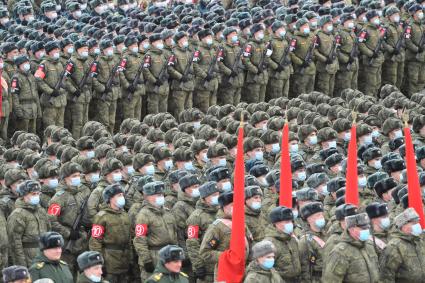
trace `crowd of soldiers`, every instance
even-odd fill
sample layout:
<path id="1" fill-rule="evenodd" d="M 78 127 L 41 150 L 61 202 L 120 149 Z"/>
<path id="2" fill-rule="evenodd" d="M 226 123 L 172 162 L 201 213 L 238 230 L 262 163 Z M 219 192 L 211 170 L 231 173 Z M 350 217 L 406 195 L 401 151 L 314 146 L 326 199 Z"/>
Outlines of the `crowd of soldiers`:
<path id="1" fill-rule="evenodd" d="M 421 192 L 425 193 L 425 126 L 425 33 L 423 1 L 365 1 L 350 4 L 336 0 L 315 2 L 290 0 L 286 3 L 268 0 L 253 1 L 169 2 L 138 3 L 133 0 L 67 2 L 15 0 L 0 8 L 1 74 L 0 221 L 0 267 L 3 271 L 3 282 L 63 282 L 215 282 L 220 254 L 229 248 L 232 225 L 234 170 L 238 127 L 244 126 L 246 251 L 246 283 L 317 282 L 425 282 L 425 242 L 417 211 L 409 207 L 403 127 L 410 127 L 414 140 Z M 357 125 L 359 207 L 345 203 L 345 184 L 347 150 L 353 119 Z M 293 184 L 292 207 L 279 206 L 280 178 L 281 131 L 285 123 L 289 124 L 289 147 Z"/>

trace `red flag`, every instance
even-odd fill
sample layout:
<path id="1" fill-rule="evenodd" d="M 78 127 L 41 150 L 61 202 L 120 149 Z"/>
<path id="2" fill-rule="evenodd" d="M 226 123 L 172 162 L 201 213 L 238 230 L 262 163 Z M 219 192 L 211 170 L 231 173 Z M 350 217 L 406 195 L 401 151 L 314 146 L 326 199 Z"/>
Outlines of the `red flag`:
<path id="1" fill-rule="evenodd" d="M 232 230 L 230 244 L 230 248 L 222 253 L 219 258 L 218 267 L 217 281 L 223 281 L 227 283 L 237 283 L 242 282 L 245 271 L 245 222 L 244 199 L 244 190 L 245 186 L 244 181 L 245 177 L 244 164 L 244 158 L 243 141 L 244 137 L 242 125 L 239 129 L 236 160 L 235 164 L 234 185 L 233 207 L 232 226 Z"/>
<path id="2" fill-rule="evenodd" d="M 279 205 L 289 207 L 287 208 L 292 208 L 292 176 L 290 159 L 289 150 L 289 126 L 286 122 L 283 129 L 281 150 L 280 177 L 280 186 Z"/>
<path id="3" fill-rule="evenodd" d="M 356 130 L 356 126 L 354 123 L 351 129 L 351 136 L 350 141 L 348 147 L 348 154 L 346 170 L 346 190 L 345 203 L 354 205 L 358 206 L 359 202 L 358 187 L 358 183 L 357 160 L 357 153 Z"/>
<path id="4" fill-rule="evenodd" d="M 409 207 L 414 208 L 420 217 L 420 223 L 423 230 L 425 227 L 425 221 L 421 193 L 419 180 L 417 172 L 415 156 L 411 135 L 409 127 L 405 127 L 404 130 L 405 139 L 406 161 L 407 173 L 408 195 L 408 203 Z"/>
<path id="5" fill-rule="evenodd" d="M 2 107 L 3 85 L 6 84 L 6 82 L 4 78 L 2 76 L 3 70 L 0 70 L 0 78 L 1 82 L 0 89 L 0 120 L 2 119 L 2 115 L 3 115 L 2 111 Z M 4 80 L 4 84 L 3 83 Z"/>

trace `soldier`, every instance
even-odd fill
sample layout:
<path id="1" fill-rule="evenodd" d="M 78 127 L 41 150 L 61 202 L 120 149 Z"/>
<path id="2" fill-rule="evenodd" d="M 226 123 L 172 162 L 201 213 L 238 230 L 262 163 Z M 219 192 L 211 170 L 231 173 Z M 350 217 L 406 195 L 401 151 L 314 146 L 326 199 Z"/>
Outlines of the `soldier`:
<path id="1" fill-rule="evenodd" d="M 339 26 L 338 32 L 340 36 L 341 41 L 340 42 L 341 45 L 339 49 L 338 56 L 339 68 L 335 76 L 335 80 L 334 97 L 340 97 L 342 90 L 350 88 L 353 89 L 357 89 L 357 82 L 359 65 L 358 56 L 358 43 L 357 38 L 355 32 L 355 27 L 354 20 L 355 20 L 351 14 L 343 14 L 340 18 L 341 23 Z"/>
<path id="2" fill-rule="evenodd" d="M 247 268 L 244 283 L 280 283 L 284 282 L 277 271 L 273 267 L 275 263 L 275 258 L 276 250 L 272 242 L 264 240 L 254 245 L 252 249 L 253 259 Z"/>
<path id="3" fill-rule="evenodd" d="M 6 268 L 2 269 L 3 281 L 5 283 L 17 283 L 31 281 L 30 273 L 26 267 L 14 265 Z"/>
<path id="4" fill-rule="evenodd" d="M 3 214 L 7 219 L 15 208 L 15 203 L 19 195 L 17 189 L 19 184 L 24 181 L 28 179 L 28 177 L 26 173 L 19 169 L 11 169 L 6 172 L 4 176 L 6 188 L 2 189 L 0 192 L 0 208 L 3 212 Z"/>
<path id="5" fill-rule="evenodd" d="M 47 210 L 49 206 L 49 202 L 56 192 L 56 188 L 59 186 L 59 182 L 58 178 L 59 174 L 59 168 L 55 165 L 47 163 L 41 166 L 36 165 L 37 169 L 36 169 L 38 176 L 38 180 L 41 186 L 40 205 Z"/>
<path id="6" fill-rule="evenodd" d="M 43 208 L 39 206 L 40 200 L 40 193 L 41 187 L 37 182 L 31 181 L 24 181 L 18 188 L 19 197 L 16 203 L 16 207 L 15 209 L 8 218 L 7 229 L 11 246 L 13 262 L 16 265 L 30 266 L 33 259 L 37 254 L 38 246 L 38 237 L 44 233 L 51 230 L 50 223 L 46 212 Z"/>
<path id="7" fill-rule="evenodd" d="M 207 156 L 207 154 L 209 146 L 205 140 L 201 140 L 197 139 L 199 140 L 194 140 L 191 145 L 191 150 L 193 153 L 193 164 L 196 169 L 203 174 L 205 168 L 207 163 L 209 160 Z"/>
<path id="8" fill-rule="evenodd" d="M 103 272 L 102 268 L 104 264 L 104 260 L 102 256 L 99 252 L 93 251 L 86 251 L 79 255 L 77 259 L 79 269 L 81 272 L 77 279 L 77 283 L 96 283 L 94 282 L 109 283 L 102 279 Z"/>
<path id="9" fill-rule="evenodd" d="M 404 43 L 405 39 L 410 37 L 411 27 L 407 26 L 406 29 L 400 22 L 400 10 L 396 7 L 388 7 L 385 11 L 385 26 L 387 29 L 387 34 L 386 39 L 383 44 L 385 60 L 382 66 L 382 85 L 389 84 L 393 85 L 400 89 L 402 85 L 405 56 Z"/>
<path id="10" fill-rule="evenodd" d="M 160 182 L 152 182 L 143 186 L 143 195 L 144 199 L 142 208 L 137 215 L 135 225 L 135 237 L 133 241 L 134 246 L 139 258 L 138 261 L 141 271 L 141 277 L 142 281 L 147 279 L 154 271 L 155 267 L 158 263 L 159 250 L 166 245 L 177 243 L 177 227 L 175 217 L 163 208 L 165 200 L 164 195 L 164 183 Z"/>
<path id="11" fill-rule="evenodd" d="M 184 170 L 177 170 L 172 172 L 168 175 L 169 187 L 168 185 L 165 191 L 165 202 L 164 207 L 169 210 L 172 210 L 173 207 L 176 203 L 178 199 L 178 194 L 180 190 L 179 180 L 190 173 Z"/>
<path id="12" fill-rule="evenodd" d="M 125 46 L 127 47 L 127 51 L 125 53 L 125 57 L 127 61 L 126 68 L 123 73 L 125 73 L 121 81 L 123 93 L 122 95 L 123 99 L 122 107 L 123 115 L 122 119 L 132 118 L 141 119 L 142 98 L 145 94 L 145 88 L 143 83 L 144 79 L 142 71 L 143 63 L 143 58 L 140 57 L 137 38 L 132 36 L 128 36 L 125 40 Z"/>
<path id="13" fill-rule="evenodd" d="M 120 184 L 114 184 L 106 187 L 103 192 L 102 197 L 106 206 L 97 213 L 93 220 L 92 232 L 89 244 L 89 249 L 101 253 L 105 259 L 105 268 L 106 278 L 110 283 L 127 282 L 128 278 L 129 264 L 131 257 L 130 219 L 127 213 L 124 209 L 125 204 L 124 191 Z"/>
<path id="14" fill-rule="evenodd" d="M 395 224 L 396 230 L 392 233 L 392 237 L 383 253 L 380 263 L 380 271 L 382 282 L 419 282 L 423 281 L 424 275 L 424 264 L 423 260 L 424 248 L 421 238 L 422 233 L 422 229 L 419 223 L 419 216 L 413 208 L 408 208 L 395 218 Z"/>
<path id="15" fill-rule="evenodd" d="M 194 72 L 193 65 L 198 63 L 200 54 L 197 52 L 192 53 L 189 49 L 189 44 L 187 34 L 184 32 L 177 32 L 174 37 L 174 41 L 176 42 L 176 46 L 174 49 L 174 56 L 170 57 L 173 59 L 169 66 L 168 70 L 171 80 L 171 85 L 170 89 L 172 97 L 173 105 L 175 108 L 172 115 L 177 118 L 180 113 L 185 109 L 192 108 L 193 100 L 192 94 L 194 89 L 194 79 L 193 81 Z"/>
<path id="16" fill-rule="evenodd" d="M 156 147 L 153 152 L 153 156 L 155 159 L 156 167 L 154 177 L 155 180 L 165 182 L 168 174 L 168 172 L 170 172 L 173 167 L 172 155 L 171 151 L 167 148 L 163 147 Z"/>
<path id="17" fill-rule="evenodd" d="M 36 280 L 46 278 L 52 279 L 56 283 L 72 283 L 74 282 L 72 274 L 68 265 L 65 261 L 61 260 L 62 250 L 64 246 L 64 239 L 59 233 L 55 232 L 46 232 L 40 236 L 40 251 L 38 255 L 34 258 L 32 266 L 28 269 L 31 275 L 31 279 L 35 281 Z"/>
<path id="18" fill-rule="evenodd" d="M 370 221 L 366 213 L 362 213 L 345 217 L 346 225 L 346 229 L 340 239 L 340 241 L 329 254 L 323 273 L 322 280 L 325 282 L 379 282 L 379 274 L 378 257 L 374 250 L 372 244 L 368 241 L 370 237 L 369 227 Z"/>
<path id="19" fill-rule="evenodd" d="M 309 162 L 317 151 L 317 144 L 318 142 L 317 131 L 315 127 L 311 125 L 301 125 L 299 129 L 298 130 L 298 136 L 299 140 L 301 143 L 299 147 L 300 154 L 304 161 Z"/>
<path id="20" fill-rule="evenodd" d="M 3 269 L 2 270 L 8 266 L 9 266 L 8 262 L 9 250 L 8 252 L 9 246 L 9 242 L 7 232 L 7 221 L 2 210 L 0 210 L 0 244 L 0 269 Z"/>
<path id="21" fill-rule="evenodd" d="M 76 261 L 77 255 L 86 249 L 88 236 L 86 232 L 82 227 L 81 221 L 75 230 L 74 228 L 75 222 L 79 215 L 84 214 L 79 218 L 83 218 L 85 213 L 85 206 L 90 193 L 90 190 L 86 187 L 81 185 L 81 167 L 77 163 L 70 162 L 63 164 L 60 170 L 60 177 L 61 181 L 56 193 L 50 201 L 49 204 L 48 213 L 51 217 L 52 225 L 53 230 L 59 232 L 66 240 L 66 248 L 63 254 L 63 258 L 69 263 L 69 267 L 75 274 L 77 270 Z"/>
<path id="22" fill-rule="evenodd" d="M 169 60 L 173 57 L 167 58 L 165 53 L 163 52 L 164 46 L 160 33 L 149 35 L 149 40 L 150 46 L 144 58 L 144 65 L 143 74 L 146 79 L 147 109 L 147 114 L 155 114 L 167 111 L 169 90 L 168 77 L 168 66 L 174 62 Z"/>
<path id="23" fill-rule="evenodd" d="M 199 54 L 199 58 L 196 64 L 193 64 L 195 79 L 195 88 L 193 96 L 193 103 L 195 107 L 199 108 L 202 112 L 206 113 L 210 105 L 215 105 L 217 101 L 218 77 L 217 73 L 218 69 L 217 63 L 219 60 L 223 60 L 223 51 L 221 46 L 217 46 L 214 49 L 213 42 L 213 33 L 208 29 L 204 29 L 198 32 L 199 41 L 201 41 L 198 47 Z"/>
<path id="24" fill-rule="evenodd" d="M 11 93 L 13 97 L 13 109 L 16 119 L 16 129 L 36 134 L 36 119 L 41 116 L 41 108 L 37 90 L 37 84 L 33 75 L 29 72 L 30 66 L 29 60 L 26 56 L 22 55 L 17 57 L 15 63 L 17 66 L 17 71 L 12 78 L 11 87 Z"/>
<path id="25" fill-rule="evenodd" d="M 103 205 L 102 196 L 104 189 L 108 186 L 116 183 L 120 183 L 122 180 L 122 175 L 121 171 L 123 168 L 123 164 L 117 158 L 111 158 L 106 161 L 104 165 L 102 165 L 101 172 L 102 177 L 97 186 L 91 193 L 87 203 L 88 215 L 91 220 L 99 212 Z"/>
<path id="26" fill-rule="evenodd" d="M 44 46 L 48 57 L 42 61 L 34 75 L 38 84 L 39 91 L 41 92 L 40 103 L 43 108 L 42 118 L 44 127 L 51 125 L 55 125 L 60 127 L 64 127 L 64 115 L 66 103 L 66 92 L 63 88 L 68 88 L 70 83 L 66 79 L 62 84 L 64 74 L 63 69 L 69 66 L 63 66 L 60 61 L 60 48 L 59 43 L 55 41 L 51 41 Z"/>
<path id="27" fill-rule="evenodd" d="M 323 207 L 321 203 L 317 202 L 313 202 L 302 206 L 300 212 L 302 219 L 307 222 L 308 226 L 300 238 L 299 245 L 299 252 L 301 256 L 302 280 L 306 282 L 321 282 L 322 271 L 324 255 L 323 253 L 326 240 L 324 230 L 326 223 L 323 213 Z"/>
<path id="28" fill-rule="evenodd" d="M 293 228 L 294 226 L 293 221 L 294 217 L 291 209 L 283 206 L 280 206 L 273 209 L 270 214 L 270 223 L 265 229 L 265 240 L 272 242 L 276 248 L 275 261 L 275 268 L 285 282 L 298 282 L 301 272 L 300 256 L 297 241 L 293 234 Z"/>
<path id="29" fill-rule="evenodd" d="M 271 56 L 273 52 L 269 42 L 265 42 L 264 37 L 264 26 L 258 23 L 253 25 L 250 30 L 251 30 L 252 37 L 244 48 L 242 61 L 247 71 L 246 80 L 244 84 L 244 95 L 241 100 L 251 103 L 265 102 L 265 99 L 267 82 L 269 77 L 267 67 Z"/>
<path id="30" fill-rule="evenodd" d="M 219 105 L 231 104 L 236 106 L 240 101 L 241 95 L 241 91 L 244 81 L 244 73 L 241 67 L 241 60 L 243 49 L 239 45 L 238 37 L 236 29 L 228 27 L 223 30 L 223 35 L 225 39 L 225 43 L 223 46 L 223 58 L 218 57 L 218 66 L 223 79 L 220 84 L 218 93 L 221 94 L 217 97 Z"/>
<path id="31" fill-rule="evenodd" d="M 252 234 L 253 240 L 255 242 L 260 242 L 264 237 L 264 228 L 267 224 L 261 212 L 262 201 L 263 193 L 259 186 L 247 186 L 245 189 L 245 221 L 246 225 Z"/>
<path id="32" fill-rule="evenodd" d="M 364 169 L 364 173 L 368 176 L 369 176 L 377 172 L 382 168 L 381 160 L 382 156 L 382 153 L 380 149 L 376 147 L 371 147 L 364 151 L 362 155 L 363 163 L 366 165 Z"/>
<path id="33" fill-rule="evenodd" d="M 117 101 L 120 96 L 120 80 L 122 73 L 126 66 L 126 62 L 123 58 L 119 58 L 119 62 L 114 55 L 114 46 L 112 40 L 104 39 L 99 44 L 102 51 L 96 69 L 92 69 L 93 83 L 93 87 L 94 91 L 93 96 L 93 102 L 96 107 L 96 115 L 95 120 L 103 124 L 112 134 L 114 131 L 117 106 Z"/>
<path id="34" fill-rule="evenodd" d="M 423 89 L 425 82 L 424 71 L 422 62 L 425 62 L 424 35 L 424 27 L 423 23 L 424 13 L 420 5 L 414 4 L 409 8 L 408 13 L 410 16 L 407 20 L 408 27 L 411 27 L 411 35 L 405 39 L 406 48 L 405 79 L 403 87 L 403 92 L 409 97 L 413 94 Z"/>
<path id="35" fill-rule="evenodd" d="M 387 204 L 380 204 L 375 202 L 368 205 L 365 210 L 369 217 L 371 221 L 372 225 L 371 229 L 372 233 L 372 241 L 374 245 L 376 252 L 380 259 L 386 247 L 388 240 L 389 235 L 388 231 L 391 226 L 391 222 L 389 217 L 388 212 Z"/>
<path id="36" fill-rule="evenodd" d="M 359 84 L 359 90 L 363 92 L 365 95 L 376 96 L 381 85 L 382 64 L 384 61 L 384 56 L 382 50 L 382 44 L 386 36 L 386 29 L 380 26 L 381 22 L 380 17 L 374 9 L 366 13 L 366 17 L 368 21 L 360 32 L 359 39 L 359 50 L 361 54 L 358 80 Z"/>
<path id="37" fill-rule="evenodd" d="M 185 260 L 185 255 L 183 249 L 175 245 L 167 245 L 159 251 L 159 260 L 154 272 L 144 283 L 167 283 L 171 282 L 180 283 L 187 283 L 189 282 L 187 274 L 181 272 L 182 264 L 183 260 Z"/>
<path id="38" fill-rule="evenodd" d="M 94 159 L 88 158 L 86 158 L 80 163 L 83 171 L 81 172 L 84 174 L 84 178 L 82 180 L 82 184 L 87 187 L 92 191 L 96 188 L 98 183 L 100 180 L 100 175 L 101 167 L 100 162 Z"/>

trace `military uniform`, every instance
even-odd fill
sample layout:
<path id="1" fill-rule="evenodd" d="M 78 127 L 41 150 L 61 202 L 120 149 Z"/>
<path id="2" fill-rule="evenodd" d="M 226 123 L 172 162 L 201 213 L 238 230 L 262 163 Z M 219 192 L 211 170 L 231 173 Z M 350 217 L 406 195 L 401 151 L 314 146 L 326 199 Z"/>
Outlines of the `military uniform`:
<path id="1" fill-rule="evenodd" d="M 67 263 L 61 260 L 57 261 L 50 261 L 47 257 L 40 253 L 40 254 L 35 257 L 32 266 L 28 269 L 31 275 L 31 279 L 35 281 L 39 279 L 48 278 L 52 280 L 56 283 L 73 283 L 74 281 L 71 272 Z"/>
<path id="2" fill-rule="evenodd" d="M 324 250 L 326 238 L 324 234 L 315 232 L 308 228 L 307 227 L 307 231 L 304 231 L 303 235 L 301 235 L 299 242 L 299 253 L 301 257 L 301 265 L 302 273 L 301 277 L 303 282 L 321 282 L 322 271 L 324 259 Z"/>
<path id="3" fill-rule="evenodd" d="M 178 241 L 179 246 L 185 249 L 186 247 L 186 238 L 187 226 L 186 221 L 193 212 L 194 212 L 197 199 L 188 196 L 183 192 L 179 190 L 177 200 L 170 212 L 174 215 L 178 229 L 177 231 Z"/>
<path id="4" fill-rule="evenodd" d="M 90 194 L 87 205 L 87 209 L 88 217 L 91 219 L 93 219 L 95 215 L 99 212 L 104 205 L 102 199 L 102 194 L 105 188 L 109 185 L 108 181 L 104 178 L 99 181 L 99 182 L 96 187 Z"/>
<path id="5" fill-rule="evenodd" d="M 8 261 L 8 257 L 9 253 L 8 252 L 9 246 L 9 242 L 7 232 L 7 222 L 2 210 L 0 210 L 0 267 L 1 269 L 5 268 L 9 266 Z"/>
<path id="6" fill-rule="evenodd" d="M 51 230 L 51 228 L 47 213 L 42 207 L 29 204 L 25 202 L 20 197 L 16 202 L 15 209 L 8 218 L 7 227 L 12 252 L 13 264 L 25 266 L 30 266 L 37 253 L 39 247 L 38 242 L 38 236 Z"/>
<path id="7" fill-rule="evenodd" d="M 254 210 L 250 208 L 250 207 L 246 205 L 245 208 L 245 221 L 246 225 L 251 233 L 252 233 L 253 241 L 255 243 L 260 241 L 264 238 L 264 234 L 265 234 L 264 228 L 267 224 L 267 221 L 265 221 L 265 216 L 264 218 L 260 210 Z"/>
<path id="8" fill-rule="evenodd" d="M 145 281 L 143 282 L 148 283 L 187 283 L 189 282 L 188 275 L 182 272 L 177 273 L 173 273 L 167 270 L 162 263 L 159 263 L 155 269 L 154 273 Z"/>
<path id="9" fill-rule="evenodd" d="M 259 266 L 257 262 L 251 262 L 247 267 L 246 271 L 246 275 L 244 281 L 242 282 L 247 283 L 282 283 L 284 282 L 280 275 L 279 274 L 275 269 L 267 270 L 266 270 L 260 266 Z"/>

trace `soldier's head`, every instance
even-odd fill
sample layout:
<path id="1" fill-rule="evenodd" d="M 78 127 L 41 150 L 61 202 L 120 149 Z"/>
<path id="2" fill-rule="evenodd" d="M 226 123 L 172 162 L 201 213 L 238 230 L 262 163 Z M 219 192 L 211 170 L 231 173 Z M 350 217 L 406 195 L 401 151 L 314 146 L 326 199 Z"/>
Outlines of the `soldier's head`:
<path id="1" fill-rule="evenodd" d="M 354 18 L 351 14 L 345 13 L 347 14 L 343 14 L 340 18 L 341 24 L 343 24 L 344 27 L 351 30 L 354 29 L 355 25 L 354 22 Z"/>
<path id="2" fill-rule="evenodd" d="M 230 43 L 236 44 L 238 41 L 239 40 L 237 30 L 235 28 L 231 27 L 226 27 L 223 31 L 223 35 L 227 42 Z"/>
<path id="3" fill-rule="evenodd" d="M 260 187 L 258 186 L 252 185 L 254 186 L 249 186 L 245 188 L 245 203 L 248 207 L 254 211 L 260 211 L 261 209 L 263 193 Z"/>
<path id="4" fill-rule="evenodd" d="M 27 180 L 18 185 L 17 192 L 20 197 L 24 200 L 24 202 L 29 204 L 33 206 L 37 206 L 38 205 L 40 201 L 41 187 L 39 183 L 35 181 L 29 180 Z"/>
<path id="5" fill-rule="evenodd" d="M 355 215 L 347 216 L 345 218 L 346 225 L 347 227 L 346 228 L 350 236 L 356 240 L 363 241 L 363 242 L 368 240 L 370 236 L 370 220 L 367 213 L 360 213 Z"/>
<path id="6" fill-rule="evenodd" d="M 89 279 L 94 282 L 101 282 L 101 278 L 103 273 L 102 268 L 104 261 L 102 256 L 99 252 L 95 251 L 85 251 L 77 257 L 77 260 L 78 266 L 81 272 L 83 272 L 85 276 Z"/>
<path id="7" fill-rule="evenodd" d="M 2 270 L 3 280 L 4 283 L 25 283 L 29 281 L 31 282 L 29 270 L 26 267 L 22 266 L 13 265 L 5 268 Z"/>
<path id="8" fill-rule="evenodd" d="M 333 31 L 333 27 L 332 16 L 330 15 L 325 15 L 321 17 L 319 21 L 320 28 L 326 33 L 331 33 Z"/>
<path id="9" fill-rule="evenodd" d="M 217 207 L 219 204 L 218 200 L 219 196 L 219 189 L 216 182 L 212 181 L 210 181 L 203 184 L 199 187 L 200 197 L 201 198 L 203 202 L 212 207 Z"/>
<path id="10" fill-rule="evenodd" d="M 370 23 L 376 26 L 379 26 L 380 24 L 380 17 L 376 10 L 371 10 L 366 13 L 366 18 L 368 21 Z"/>
<path id="11" fill-rule="evenodd" d="M 136 54 L 139 52 L 138 41 L 137 37 L 133 36 L 127 36 L 124 42 L 124 43 L 127 48 L 131 53 Z"/>
<path id="12" fill-rule="evenodd" d="M 306 168 L 305 163 L 301 158 L 297 157 L 298 158 L 292 158 L 291 161 L 291 167 L 293 179 L 299 182 L 304 182 L 306 179 Z"/>
<path id="13" fill-rule="evenodd" d="M 295 28 L 301 33 L 306 35 L 310 34 L 310 23 L 306 18 L 302 18 L 296 21 Z"/>
<path id="14" fill-rule="evenodd" d="M 257 263 L 259 265 L 264 269 L 266 270 L 270 270 L 274 266 L 276 249 L 272 242 L 265 240 L 262 241 L 257 243 L 252 247 L 253 257 L 253 258 Z"/>
<path id="15" fill-rule="evenodd" d="M 60 46 L 58 42 L 56 41 L 50 41 L 45 45 L 45 49 L 47 54 L 50 58 L 54 60 L 58 60 L 60 57 Z"/>
<path id="16" fill-rule="evenodd" d="M 165 202 L 164 193 L 165 186 L 163 182 L 156 181 L 145 184 L 143 187 L 143 193 L 144 199 L 150 203 L 150 204 L 155 206 L 157 207 L 161 207 L 163 206 Z"/>
<path id="17" fill-rule="evenodd" d="M 391 22 L 396 23 L 396 24 L 400 22 L 400 10 L 396 7 L 395 6 L 391 6 L 384 10 L 385 14 L 385 17 L 389 19 Z"/>
<path id="18" fill-rule="evenodd" d="M 118 210 L 123 209 L 125 204 L 124 191 L 122 187 L 122 186 L 118 183 L 107 186 L 104 190 L 102 196 L 103 197 L 103 201 L 115 210 Z"/>
<path id="19" fill-rule="evenodd" d="M 396 159 L 388 160 L 383 164 L 383 168 L 385 172 L 391 176 L 395 181 L 399 183 L 403 183 L 402 174 L 403 170 L 407 168 L 403 159 L 398 158 Z"/>
<path id="20" fill-rule="evenodd" d="M 53 261 L 59 261 L 61 257 L 62 251 L 62 249 L 64 245 L 64 240 L 62 236 L 58 233 L 56 232 L 48 232 L 41 234 L 39 240 L 39 245 L 40 249 L 44 255 L 45 256 L 50 260 Z"/>
<path id="21" fill-rule="evenodd" d="M 6 59 L 11 60 L 15 60 L 18 56 L 19 52 L 17 47 L 14 43 L 8 42 L 6 43 L 4 43 L 2 47 L 2 52 L 6 57 Z"/>
<path id="22" fill-rule="evenodd" d="M 226 216 L 231 218 L 233 214 L 233 192 L 224 192 L 220 194 L 218 200 L 220 207 Z"/>
<path id="23" fill-rule="evenodd" d="M 409 13 L 416 22 L 421 22 L 423 20 L 424 16 L 423 10 L 422 6 L 418 4 L 415 4 L 411 6 L 408 11 Z"/>
<path id="24" fill-rule="evenodd" d="M 82 39 L 81 39 L 74 43 L 75 50 L 76 50 L 78 55 L 82 58 L 87 58 L 89 54 L 89 48 L 86 40 Z"/>
<path id="25" fill-rule="evenodd" d="M 300 214 L 302 219 L 308 223 L 312 230 L 318 232 L 324 229 L 326 224 L 326 223 L 323 212 L 323 205 L 319 202 L 312 202 L 301 207 L 300 210 Z"/>
<path id="26" fill-rule="evenodd" d="M 104 39 L 100 41 L 99 45 L 101 52 L 101 53 L 103 56 L 112 57 L 114 52 L 114 45 L 112 40 L 108 39 Z"/>
<path id="27" fill-rule="evenodd" d="M 257 183 L 263 187 L 268 187 L 269 185 L 269 184 L 266 179 L 266 177 L 270 170 L 269 167 L 263 164 L 257 164 L 259 165 L 254 165 L 249 171 L 250 175 L 254 176 Z"/>
<path id="28" fill-rule="evenodd" d="M 227 163 L 226 158 L 229 153 L 229 152 L 226 146 L 220 143 L 216 143 L 211 145 L 210 145 L 207 152 L 207 157 L 210 161 L 213 166 L 226 166 Z"/>
<path id="29" fill-rule="evenodd" d="M 197 175 L 192 174 L 188 174 L 180 179 L 179 181 L 179 185 L 182 192 L 187 196 L 195 199 L 199 198 L 200 194 L 199 187 L 201 183 Z"/>
<path id="30" fill-rule="evenodd" d="M 25 55 L 19 55 L 14 61 L 16 66 L 23 72 L 26 73 L 30 70 L 30 63 L 28 57 Z M 13 87 L 13 80 L 12 82 L 12 89 Z"/>
<path id="31" fill-rule="evenodd" d="M 182 265 L 183 260 L 185 259 L 185 255 L 183 249 L 178 246 L 174 245 L 168 245 L 159 250 L 159 258 L 161 263 L 168 271 L 172 273 L 177 274 L 181 271 Z"/>
<path id="32" fill-rule="evenodd" d="M 198 36 L 201 41 L 208 46 L 211 46 L 213 43 L 213 34 L 211 30 L 209 29 L 204 29 L 198 32 Z"/>
<path id="33" fill-rule="evenodd" d="M 115 158 L 110 158 L 106 160 L 106 162 L 102 165 L 101 172 L 102 175 L 110 185 L 121 181 L 122 179 L 122 171 L 124 166 L 121 161 Z"/>
<path id="34" fill-rule="evenodd" d="M 264 143 L 258 138 L 252 137 L 248 137 L 244 142 L 244 151 L 248 160 L 253 160 L 262 161 L 264 152 L 263 154 Z"/>
<path id="35" fill-rule="evenodd" d="M 155 172 L 155 169 L 154 164 L 155 160 L 153 156 L 149 154 L 141 153 L 139 153 L 134 156 L 133 161 L 133 166 L 136 171 L 137 172 L 143 175 L 146 175 L 153 176 Z"/>
<path id="36" fill-rule="evenodd" d="M 371 221 L 374 233 L 375 232 L 381 232 L 389 229 L 391 225 L 389 216 L 388 215 L 388 208 L 386 203 L 381 204 L 376 202 L 369 204 L 366 208 L 366 212 L 368 215 Z"/>
<path id="37" fill-rule="evenodd" d="M 272 31 L 274 34 L 276 36 L 283 39 L 284 38 L 285 38 L 286 33 L 286 29 L 284 23 L 281 21 L 275 21 L 272 25 L 271 27 Z"/>
<path id="38" fill-rule="evenodd" d="M 230 181 L 231 176 L 228 167 L 218 166 L 212 168 L 208 175 L 208 180 L 217 182 L 218 188 L 219 188 L 221 192 L 228 192 L 232 190 L 232 184 Z"/>
<path id="39" fill-rule="evenodd" d="M 20 184 L 27 179 L 28 179 L 28 175 L 22 170 L 20 169 L 11 169 L 7 171 L 6 172 L 4 176 L 5 181 L 5 185 L 11 189 L 14 194 L 18 195 L 17 189 Z"/>
<path id="40" fill-rule="evenodd" d="M 68 162 L 64 164 L 63 164 L 60 169 L 60 176 L 61 180 L 68 186 L 71 187 L 79 187 L 81 183 L 81 174 L 82 170 L 81 166 L 77 163 L 73 162 Z"/>
<path id="41" fill-rule="evenodd" d="M 160 146 L 159 146 L 155 148 L 153 152 L 153 156 L 155 159 L 156 164 L 158 169 L 162 172 L 166 172 L 170 171 L 173 167 L 172 153 L 171 152 L 168 148 Z"/>
<path id="42" fill-rule="evenodd" d="M 418 237 L 422 234 L 422 230 L 421 226 L 419 222 L 419 216 L 417 212 L 416 212 L 414 208 L 408 208 L 403 211 L 403 212 L 396 216 L 394 220 L 396 228 L 400 230 L 403 233 L 407 235 L 412 235 Z"/>
<path id="43" fill-rule="evenodd" d="M 253 38 L 259 41 L 262 41 L 264 38 L 264 28 L 263 24 L 259 23 L 255 23 L 257 24 L 252 25 L 251 30 L 251 34 Z"/>
<path id="44" fill-rule="evenodd" d="M 344 203 L 338 206 L 335 211 L 335 216 L 337 221 L 339 221 L 340 225 L 343 230 L 345 230 L 347 226 L 346 227 L 345 217 L 357 214 L 358 212 L 357 207 L 353 205 Z"/>
<path id="45" fill-rule="evenodd" d="M 282 232 L 286 234 L 291 235 L 293 232 L 294 225 L 293 224 L 293 214 L 292 209 L 289 208 L 284 206 L 281 206 L 274 208 L 270 213 L 269 217 L 271 222 L 279 232 Z"/>
<path id="46" fill-rule="evenodd" d="M 152 47 L 157 48 L 155 49 L 160 49 L 160 50 L 164 48 L 164 44 L 161 35 L 162 34 L 156 33 L 153 34 L 149 36 L 149 41 Z"/>

